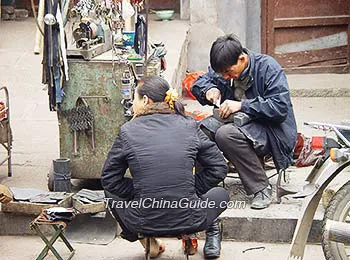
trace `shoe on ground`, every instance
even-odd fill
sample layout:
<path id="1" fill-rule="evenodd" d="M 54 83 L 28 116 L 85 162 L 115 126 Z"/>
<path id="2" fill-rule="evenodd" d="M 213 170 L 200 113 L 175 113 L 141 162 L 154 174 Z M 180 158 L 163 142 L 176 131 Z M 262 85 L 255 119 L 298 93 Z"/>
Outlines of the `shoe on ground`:
<path id="1" fill-rule="evenodd" d="M 203 249 L 204 257 L 207 259 L 214 259 L 220 257 L 221 247 L 221 234 L 219 226 L 219 222 L 218 220 L 214 220 L 214 222 L 207 228 L 206 233 L 206 237 L 205 244 Z"/>
<path id="2" fill-rule="evenodd" d="M 252 201 L 251 208 L 254 209 L 264 209 L 266 208 L 271 204 L 272 200 L 272 188 L 270 184 L 269 186 L 268 186 L 262 190 L 254 194 L 254 197 Z"/>

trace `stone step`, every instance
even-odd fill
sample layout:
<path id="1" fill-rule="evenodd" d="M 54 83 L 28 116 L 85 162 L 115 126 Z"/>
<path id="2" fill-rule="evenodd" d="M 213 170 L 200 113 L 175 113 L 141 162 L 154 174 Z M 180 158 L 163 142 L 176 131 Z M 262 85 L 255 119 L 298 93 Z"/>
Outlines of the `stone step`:
<path id="1" fill-rule="evenodd" d="M 287 74 L 287 77 L 292 97 L 350 97 L 350 86 L 349 82 L 350 76 L 349 74 Z"/>
<path id="2" fill-rule="evenodd" d="M 291 96 L 294 97 L 324 97 L 328 98 L 333 97 L 350 97 L 350 88 L 316 88 L 314 89 L 302 88 L 300 89 L 290 89 Z"/>
<path id="3" fill-rule="evenodd" d="M 276 186 L 277 176 L 270 178 L 270 182 L 273 188 L 273 202 L 267 209 L 259 210 L 250 209 L 250 203 L 253 196 L 247 196 L 243 186 L 236 174 L 228 174 L 236 178 L 226 178 L 225 182 L 225 186 L 229 191 L 230 197 L 230 201 L 232 208 L 226 210 L 221 216 L 223 223 L 223 235 L 224 239 L 233 239 L 239 241 L 272 242 L 291 242 L 296 224 L 301 213 L 302 203 L 303 199 L 295 199 L 290 196 L 283 197 L 281 204 L 277 204 L 276 195 Z M 303 186 L 306 182 L 304 181 L 311 167 L 302 168 L 290 167 L 287 171 L 287 183 L 282 183 L 285 188 L 296 192 L 301 191 Z M 322 222 L 324 211 L 324 207 L 320 204 L 317 210 L 309 238 L 310 243 L 320 242 Z M 271 170 L 266 172 L 268 176 L 272 176 L 276 170 Z"/>
<path id="4" fill-rule="evenodd" d="M 229 209 L 224 212 L 221 217 L 223 222 L 223 238 L 233 240 L 240 241 L 271 242 L 275 243 L 280 242 L 285 242 L 289 243 L 292 241 L 293 235 L 300 213 L 301 204 L 282 204 L 273 204 L 267 209 L 261 210 L 259 211 L 248 208 L 244 209 Z M 319 207 L 311 229 L 308 241 L 311 243 L 319 243 L 321 240 L 322 220 L 323 216 L 323 209 Z"/>

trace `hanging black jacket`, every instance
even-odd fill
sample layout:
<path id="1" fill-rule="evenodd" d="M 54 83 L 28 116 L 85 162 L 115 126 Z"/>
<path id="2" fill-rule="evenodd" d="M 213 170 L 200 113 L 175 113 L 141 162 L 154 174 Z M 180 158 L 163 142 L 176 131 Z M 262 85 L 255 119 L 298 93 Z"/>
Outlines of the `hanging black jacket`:
<path id="1" fill-rule="evenodd" d="M 249 57 L 249 66 L 246 79 L 240 82 L 240 84 L 245 84 L 245 95 L 242 99 L 242 106 L 241 111 L 249 115 L 253 118 L 252 122 L 240 128 L 244 134 L 251 140 L 255 147 L 259 147 L 259 143 L 266 143 L 266 140 L 260 140 L 262 129 L 267 132 L 268 140 L 271 148 L 271 152 L 277 169 L 285 169 L 292 163 L 292 151 L 296 142 L 297 138 L 296 124 L 287 81 L 285 74 L 280 65 L 271 57 L 267 55 L 255 53 L 245 50 Z M 191 88 L 191 91 L 202 105 L 213 105 L 205 98 L 205 93 L 211 88 L 217 87 L 221 93 L 221 103 L 227 99 L 232 100 L 236 100 L 234 93 L 235 86 L 238 83 L 234 81 L 232 87 L 230 80 L 226 81 L 209 67 L 209 72 L 198 79 Z"/>
<path id="2" fill-rule="evenodd" d="M 146 207 L 119 209 L 118 213 L 130 230 L 139 233 L 153 235 L 174 235 L 182 233 L 189 233 L 204 229 L 206 225 L 206 213 L 204 209 L 196 208 L 146 208 L 151 205 L 151 200 L 160 201 L 182 202 L 199 201 L 198 195 L 205 193 L 223 180 L 227 172 L 227 167 L 224 159 L 216 145 L 207 138 L 198 128 L 197 123 L 193 120 L 173 113 L 166 104 L 167 109 L 160 109 L 156 106 L 144 114 L 123 125 L 120 130 L 119 135 L 110 151 L 102 172 L 102 184 L 105 190 L 126 200 L 139 202 L 140 200 L 147 201 Z M 197 160 L 202 165 L 201 170 L 193 175 L 193 168 Z M 127 168 L 129 168 L 133 179 L 124 177 Z"/>

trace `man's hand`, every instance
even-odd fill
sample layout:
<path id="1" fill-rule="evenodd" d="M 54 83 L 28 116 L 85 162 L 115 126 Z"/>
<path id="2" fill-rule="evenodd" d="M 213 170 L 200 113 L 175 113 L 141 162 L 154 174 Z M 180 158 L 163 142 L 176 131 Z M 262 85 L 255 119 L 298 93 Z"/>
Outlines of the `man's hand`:
<path id="1" fill-rule="evenodd" d="M 236 101 L 232 100 L 225 100 L 221 105 L 219 109 L 219 116 L 222 118 L 227 118 L 229 115 L 238 111 L 241 110 L 241 102 Z"/>
<path id="2" fill-rule="evenodd" d="M 221 93 L 219 89 L 215 88 L 213 88 L 209 89 L 206 93 L 206 99 L 212 103 L 212 104 L 216 104 L 217 101 L 221 102 L 220 101 L 221 97 Z"/>

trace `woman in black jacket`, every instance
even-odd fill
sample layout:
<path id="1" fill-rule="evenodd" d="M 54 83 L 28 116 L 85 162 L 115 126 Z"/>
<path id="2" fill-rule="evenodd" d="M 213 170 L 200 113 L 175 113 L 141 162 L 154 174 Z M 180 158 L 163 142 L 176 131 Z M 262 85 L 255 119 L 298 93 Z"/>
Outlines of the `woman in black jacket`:
<path id="1" fill-rule="evenodd" d="M 122 237 L 130 241 L 138 240 L 140 234 L 150 237 L 189 234 L 207 229 L 207 239 L 204 251 L 208 257 L 220 254 L 220 240 L 218 232 L 209 232 L 213 225 L 217 226 L 216 219 L 225 209 L 229 199 L 227 191 L 217 186 L 225 177 L 227 172 L 227 167 L 223 157 L 215 144 L 208 139 L 204 133 L 199 130 L 196 121 L 185 116 L 182 104 L 176 100 L 177 96 L 165 80 L 157 76 L 144 78 L 136 88 L 133 106 L 135 116 L 131 121 L 123 125 L 109 153 L 102 172 L 102 183 L 107 195 L 109 207 L 122 228 Z M 198 162 L 201 166 L 199 171 L 193 174 L 194 167 Z M 125 172 L 129 168 L 132 178 L 124 177 Z M 158 246 L 156 252 L 153 251 L 153 256 L 159 255 Z M 214 240 L 218 243 L 215 250 Z"/>

